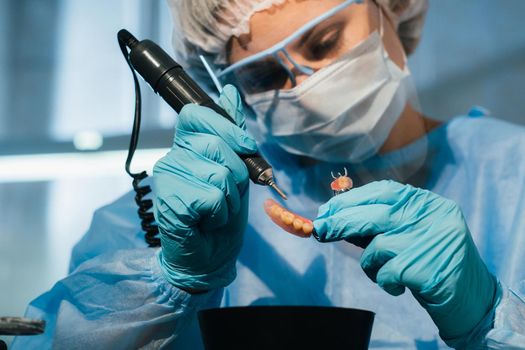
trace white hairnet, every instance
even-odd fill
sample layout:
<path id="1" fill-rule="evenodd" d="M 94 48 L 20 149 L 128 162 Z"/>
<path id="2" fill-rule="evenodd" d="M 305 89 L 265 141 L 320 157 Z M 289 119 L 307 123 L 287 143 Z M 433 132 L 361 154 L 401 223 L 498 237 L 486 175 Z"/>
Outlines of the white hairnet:
<path id="1" fill-rule="evenodd" d="M 428 0 L 374 0 L 384 8 L 396 27 L 400 39 L 407 55 L 411 54 L 417 46 L 421 37 L 425 17 L 428 7 Z"/>
<path id="2" fill-rule="evenodd" d="M 173 43 L 177 57 L 185 66 L 194 68 L 200 65 L 197 54 L 203 54 L 218 64 L 226 64 L 226 52 L 227 44 L 231 37 L 249 33 L 249 20 L 254 13 L 267 9 L 277 4 L 281 4 L 287 0 L 167 0 L 174 19 L 174 28 Z M 411 53 L 417 45 L 421 34 L 424 18 L 427 8 L 427 0 L 374 0 L 379 4 L 384 7 L 392 20 L 397 27 L 400 38 L 407 54 Z"/>

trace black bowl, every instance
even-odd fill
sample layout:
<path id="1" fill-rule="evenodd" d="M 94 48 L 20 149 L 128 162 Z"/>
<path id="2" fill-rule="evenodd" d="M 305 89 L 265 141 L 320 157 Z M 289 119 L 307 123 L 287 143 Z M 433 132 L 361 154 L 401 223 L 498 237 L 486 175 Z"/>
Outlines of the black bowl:
<path id="1" fill-rule="evenodd" d="M 348 308 L 326 307 L 296 306 L 255 306 L 251 307 L 238 307 L 210 309 L 201 311 L 198 316 L 204 345 L 207 350 L 240 349 L 302 349 L 368 349 L 374 317 L 374 313 L 369 311 Z"/>

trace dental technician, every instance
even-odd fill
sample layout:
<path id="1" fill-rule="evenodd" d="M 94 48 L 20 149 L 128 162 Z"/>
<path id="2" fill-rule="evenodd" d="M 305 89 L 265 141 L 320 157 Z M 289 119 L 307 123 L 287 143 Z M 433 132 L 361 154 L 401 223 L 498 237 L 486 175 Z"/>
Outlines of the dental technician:
<path id="1" fill-rule="evenodd" d="M 428 4 L 426 0 L 168 0 L 174 17 L 176 58 L 203 81 L 211 81 L 197 56 L 203 54 L 212 67 L 217 80 L 225 86 L 218 101 L 237 122 L 236 127 L 203 106 L 187 105 L 178 117 L 172 150 L 156 164 L 153 177 L 155 212 L 163 247 L 148 249 L 143 241 L 132 193 L 97 211 L 90 229 L 73 251 L 70 275 L 31 303 L 25 316 L 47 320 L 45 335 L 15 339 L 12 349 L 131 348 L 201 349 L 196 313 L 205 307 L 248 305 L 326 305 L 361 308 L 377 312 L 370 349 L 525 349 L 525 129 L 473 112 L 441 124 L 425 116 L 419 107 L 406 58 L 418 45 Z M 284 205 L 303 216 L 311 218 L 322 243 L 289 235 L 273 224 L 262 211 L 265 198 L 277 199 L 267 188 L 249 185 L 247 169 L 236 154 L 249 154 L 259 150 L 274 167 L 276 179 L 290 199 Z M 350 192 L 331 198 L 330 173 L 347 169 L 357 186 Z"/>

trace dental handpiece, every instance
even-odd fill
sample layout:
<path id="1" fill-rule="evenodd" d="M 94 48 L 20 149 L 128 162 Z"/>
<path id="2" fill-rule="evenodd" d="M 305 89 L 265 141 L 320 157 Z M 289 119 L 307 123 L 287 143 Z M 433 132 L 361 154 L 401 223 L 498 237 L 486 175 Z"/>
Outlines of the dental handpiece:
<path id="1" fill-rule="evenodd" d="M 231 122 L 235 124 L 234 120 L 225 110 L 215 103 L 212 99 L 184 70 L 181 65 L 175 61 L 161 48 L 150 40 L 139 41 L 130 33 L 123 28 L 118 34 L 120 40 L 126 43 L 126 46 L 130 49 L 129 56 L 132 66 L 154 90 L 158 94 L 178 113 L 188 104 L 196 104 L 210 108 Z M 269 186 L 279 194 L 283 199 L 287 199 L 286 194 L 275 184 L 272 168 L 268 162 L 258 153 L 247 155 L 239 155 L 246 165 L 248 170 L 250 179 L 256 184 Z"/>

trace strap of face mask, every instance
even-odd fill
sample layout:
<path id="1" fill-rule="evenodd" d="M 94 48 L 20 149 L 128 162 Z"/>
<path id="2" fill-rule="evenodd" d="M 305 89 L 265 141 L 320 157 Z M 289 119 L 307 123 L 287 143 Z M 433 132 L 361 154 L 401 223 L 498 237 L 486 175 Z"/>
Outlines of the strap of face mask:
<path id="1" fill-rule="evenodd" d="M 378 5 L 379 15 L 379 30 L 380 36 L 383 40 L 384 38 L 384 30 L 383 9 L 380 5 L 376 4 L 377 7 Z"/>
<path id="2" fill-rule="evenodd" d="M 379 12 L 379 33 L 382 40 L 384 39 L 384 17 L 383 12 L 384 10 L 381 5 L 379 5 L 376 1 L 375 3 L 378 8 Z M 408 60 L 404 49 L 402 48 L 403 61 L 403 65 L 406 66 Z M 385 49 L 385 54 L 388 55 L 388 54 Z"/>

